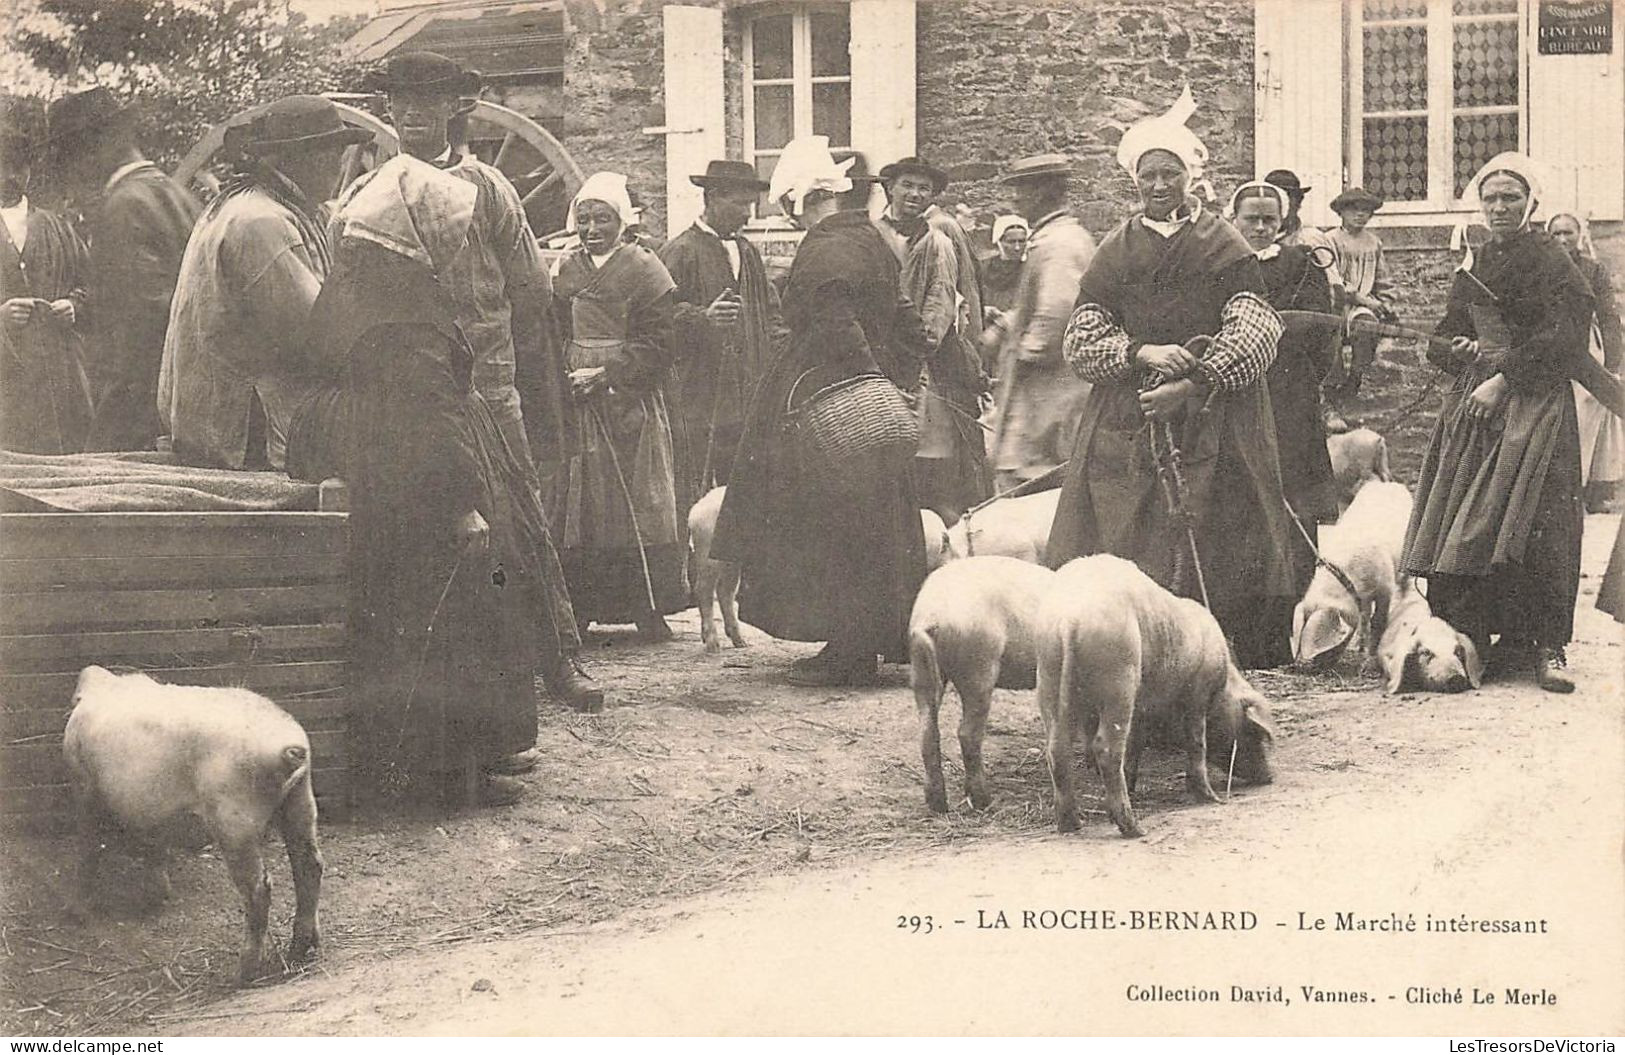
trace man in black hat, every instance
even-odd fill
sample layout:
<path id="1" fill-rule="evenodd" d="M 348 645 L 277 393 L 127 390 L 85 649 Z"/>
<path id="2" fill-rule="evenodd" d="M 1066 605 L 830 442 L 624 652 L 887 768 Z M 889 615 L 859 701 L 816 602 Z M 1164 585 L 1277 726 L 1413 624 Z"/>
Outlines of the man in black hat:
<path id="1" fill-rule="evenodd" d="M 323 380 L 295 342 L 330 268 L 330 252 L 319 214 L 320 206 L 336 194 L 346 147 L 371 140 L 371 132 L 346 125 L 333 103 L 318 96 L 296 95 L 276 101 L 258 115 L 228 128 L 224 143 L 237 168 L 221 194 L 208 206 L 192 233 L 178 279 L 159 383 L 160 410 L 178 457 L 186 463 L 227 469 L 285 468 L 286 443 L 295 411 Z"/>
<path id="2" fill-rule="evenodd" d="M 1017 211 L 1031 224 L 1028 251 L 997 360 L 998 388 L 993 453 L 995 474 L 1001 491 L 1054 469 L 1071 456 L 1083 400 L 1090 387 L 1076 376 L 1063 358 L 1062 343 L 1082 278 L 1095 252 L 1095 241 L 1068 208 L 1069 158 L 1059 154 L 1040 154 L 1016 160 L 1001 179 L 1012 191 Z"/>
<path id="3" fill-rule="evenodd" d="M 89 305 L 92 335 L 88 367 L 95 399 L 94 418 L 86 450 L 151 450 L 161 430 L 157 404 L 158 379 L 171 303 L 183 251 L 200 208 L 184 188 L 144 157 L 135 141 L 131 117 L 108 89 L 99 87 L 55 100 L 48 109 L 49 150 L 71 191 L 88 195 L 100 191 L 102 199 L 88 211 L 87 234 L 90 247 Z"/>
<path id="4" fill-rule="evenodd" d="M 454 257 L 440 281 L 455 299 L 458 324 L 474 350 L 473 380 L 517 459 L 532 477 L 544 508 L 558 508 L 557 485 L 574 441 L 569 424 L 573 421 L 563 351 L 553 326 L 551 282 L 517 191 L 498 169 L 456 149 L 450 130 L 476 105 L 482 78 L 446 57 L 429 51 L 392 54 L 376 86 L 385 92 L 402 151 L 473 184 L 479 191 L 465 249 Z M 605 697 L 572 654 L 543 657 L 544 676 L 550 693 L 579 710 L 601 710 Z M 535 755 L 515 762 L 512 771 L 535 764 Z M 363 176 L 344 195 L 346 201 L 368 181 Z M 542 634 L 544 641 L 571 636 Z"/>
<path id="5" fill-rule="evenodd" d="M 36 144 L 15 100 L 7 100 L 0 112 L 0 303 L 0 449 L 49 455 L 80 452 L 89 429 L 91 406 L 76 327 L 81 319 L 88 251 L 69 225 L 56 214 L 36 207 L 26 197 Z"/>
<path id="6" fill-rule="evenodd" d="M 672 331 L 675 376 L 671 387 L 678 509 L 682 514 L 712 487 L 726 484 L 753 394 L 763 373 L 785 338 L 777 291 L 769 281 L 759 251 L 740 232 L 760 194 L 769 188 L 747 161 L 712 160 L 703 174 L 689 177 L 703 191 L 704 205 L 700 218 L 661 248 L 659 255 L 675 283 L 677 304 Z"/>
<path id="7" fill-rule="evenodd" d="M 920 411 L 921 429 L 915 468 L 920 501 L 952 525 L 967 509 L 991 495 L 992 484 L 979 417 L 980 399 L 989 386 L 978 355 L 968 336 L 980 313 L 979 282 L 973 268 L 966 277 L 952 239 L 924 216 L 948 182 L 945 172 L 919 157 L 909 157 L 883 167 L 880 174 L 890 202 L 878 226 L 902 266 L 900 279 L 903 290 L 920 313 L 929 346 Z M 974 312 L 960 288 L 967 281 L 976 294 Z M 952 217 L 942 216 L 957 229 Z"/>

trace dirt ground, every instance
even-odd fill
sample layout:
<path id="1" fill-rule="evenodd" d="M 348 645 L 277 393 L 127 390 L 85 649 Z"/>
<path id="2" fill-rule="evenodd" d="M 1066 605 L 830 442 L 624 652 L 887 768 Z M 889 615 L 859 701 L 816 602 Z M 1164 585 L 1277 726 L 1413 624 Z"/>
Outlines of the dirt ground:
<path id="1" fill-rule="evenodd" d="M 1374 678 L 1257 674 L 1281 728 L 1276 784 L 1203 808 L 1186 801 L 1177 751 L 1151 757 L 1135 799 L 1147 839 L 1122 841 L 1089 797 L 1082 834 L 1055 837 L 1032 693 L 999 693 L 985 750 L 996 802 L 980 815 L 961 800 L 947 818 L 925 812 L 913 705 L 904 667 L 887 668 L 879 690 L 812 690 L 783 685 L 784 663 L 812 649 L 748 631 L 750 649 L 703 655 L 692 611 L 677 619 L 677 641 L 645 647 L 618 633 L 595 635 L 596 669 L 619 705 L 600 717 L 543 705 L 540 765 L 520 806 L 437 818 L 372 818 L 324 827 L 323 947 L 319 964 L 238 991 L 230 985 L 242 916 L 222 863 L 207 849 L 175 856 L 175 899 L 157 912 L 142 906 L 140 866 L 117 860 L 104 873 L 105 915 L 80 925 L 63 914 L 67 839 L 9 836 L 0 874 L 0 1033 L 30 1035 L 367 1034 L 437 1032 L 1253 1032 L 1618 1032 L 1625 1027 L 1625 911 L 1620 868 L 1625 812 L 1620 632 L 1590 606 L 1619 518 L 1590 517 L 1573 667 L 1582 691 L 1559 699 L 1518 680 L 1462 695 L 1384 698 Z M 1097 908 L 1253 909 L 1259 933 L 1168 935 L 977 931 L 976 911 Z M 1297 934 L 1296 912 L 1550 918 L 1550 938 Z M 1412 975 L 1416 986 L 1540 987 L 1557 994 L 1557 1005 L 1500 1012 L 1399 1003 Z M 1123 991 L 1128 983 L 1282 986 L 1291 1006 L 1131 1004 Z M 1307 1007 L 1295 985 L 1368 989 L 1379 1009 Z M 285 942 L 292 895 L 285 860 L 274 865 L 273 935 Z M 953 699 L 945 716 L 949 789 L 958 790 Z M 1077 964 L 1058 992 L 1051 974 L 1064 953 Z M 907 925 L 912 915 L 933 916 L 932 937 Z M 1080 776 L 1085 796 L 1099 792 L 1093 773 Z"/>

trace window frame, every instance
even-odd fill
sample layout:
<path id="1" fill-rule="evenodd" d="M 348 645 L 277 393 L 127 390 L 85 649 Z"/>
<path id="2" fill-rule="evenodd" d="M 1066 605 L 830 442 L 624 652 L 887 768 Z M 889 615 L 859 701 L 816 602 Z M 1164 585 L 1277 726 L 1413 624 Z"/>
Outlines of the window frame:
<path id="1" fill-rule="evenodd" d="M 1346 0 L 1344 7 L 1346 52 L 1345 148 L 1351 184 L 1364 185 L 1364 125 L 1367 115 L 1364 99 L 1364 28 L 1369 24 L 1385 25 L 1426 24 L 1427 31 L 1428 199 L 1421 201 L 1389 201 L 1372 223 L 1379 226 L 1386 215 L 1390 222 L 1414 223 L 1422 217 L 1473 211 L 1473 206 L 1455 193 L 1454 146 L 1456 116 L 1513 112 L 1513 104 L 1482 107 L 1456 107 L 1453 62 L 1456 20 L 1452 0 L 1425 0 L 1426 14 L 1421 18 L 1365 20 L 1363 0 Z M 1529 151 L 1530 34 L 1531 0 L 1517 0 L 1517 12 L 1460 17 L 1465 21 L 1509 21 L 1516 25 L 1519 79 L 1517 108 L 1519 151 Z M 1415 111 L 1381 111 L 1392 116 L 1410 115 Z"/>
<path id="2" fill-rule="evenodd" d="M 848 86 L 848 129 L 852 127 L 853 81 L 850 60 L 846 74 L 818 76 L 812 74 L 812 16 L 816 14 L 838 14 L 847 19 L 850 56 L 851 22 L 850 4 L 840 2 L 754 4 L 742 12 L 741 37 L 743 125 L 743 158 L 755 168 L 760 157 L 779 157 L 783 148 L 756 149 L 755 92 L 757 86 L 792 86 L 791 139 L 813 133 L 813 86 L 839 82 Z M 754 30 L 757 19 L 787 15 L 791 17 L 791 75 L 787 78 L 755 79 Z M 750 224 L 773 226 L 789 220 L 776 213 L 761 214 L 757 212 Z M 838 160 L 856 153 L 854 145 L 831 143 L 831 152 Z"/>

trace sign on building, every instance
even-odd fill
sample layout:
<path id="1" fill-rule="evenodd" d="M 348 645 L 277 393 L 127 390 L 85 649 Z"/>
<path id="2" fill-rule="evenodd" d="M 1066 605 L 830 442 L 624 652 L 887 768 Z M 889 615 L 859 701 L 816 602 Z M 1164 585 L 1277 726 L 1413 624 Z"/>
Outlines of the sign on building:
<path id="1" fill-rule="evenodd" d="M 1613 49 L 1613 0 L 1539 0 L 1538 17 L 1538 52 L 1543 55 L 1578 54 L 1611 54 Z"/>

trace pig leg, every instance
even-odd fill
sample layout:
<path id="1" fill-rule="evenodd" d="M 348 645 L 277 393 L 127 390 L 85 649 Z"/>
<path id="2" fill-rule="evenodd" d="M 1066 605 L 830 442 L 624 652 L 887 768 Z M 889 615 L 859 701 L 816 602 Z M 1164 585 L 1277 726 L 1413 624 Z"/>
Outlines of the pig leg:
<path id="1" fill-rule="evenodd" d="M 1220 801 L 1210 782 L 1207 764 L 1207 743 L 1208 701 L 1188 700 L 1184 708 L 1187 755 L 1186 776 L 1187 789 L 1195 799 L 1213 802 Z"/>
<path id="2" fill-rule="evenodd" d="M 1076 831 L 1079 825 L 1073 775 L 1072 725 L 1073 717 L 1072 699 L 1073 691 L 1067 679 L 1069 665 L 1064 655 L 1046 654 L 1040 658 L 1037 679 L 1037 697 L 1046 732 L 1046 755 L 1055 796 L 1056 829 L 1063 834 Z"/>
<path id="3" fill-rule="evenodd" d="M 324 864 L 317 840 L 317 811 L 308 773 L 290 792 L 279 808 L 277 818 L 288 856 L 295 890 L 296 907 L 288 956 L 289 964 L 297 964 L 314 955 L 320 944 L 318 904 Z"/>
<path id="4" fill-rule="evenodd" d="M 239 963 L 239 983 L 247 984 L 259 974 L 263 961 L 271 898 L 271 883 L 265 869 L 260 845 L 261 831 L 254 830 L 221 847 L 232 879 L 242 897 L 245 911 L 245 935 Z"/>
<path id="5" fill-rule="evenodd" d="M 704 557 L 696 557 L 695 589 L 703 647 L 707 653 L 719 652 L 720 648 L 715 622 L 715 609 L 722 569 L 719 563 Z"/>
<path id="6" fill-rule="evenodd" d="M 945 684 L 938 667 L 935 644 L 928 634 L 915 630 L 910 640 L 911 678 L 920 729 L 920 747 L 925 780 L 925 795 L 928 809 L 936 813 L 948 812 L 942 765 L 939 722 L 940 705 L 945 689 Z"/>
<path id="7" fill-rule="evenodd" d="M 975 674 L 955 682 L 960 694 L 962 712 L 958 735 L 965 772 L 966 790 L 973 807 L 978 810 L 987 809 L 991 802 L 982 754 L 982 748 L 991 705 L 991 697 L 999 673 L 996 657 L 992 662 L 979 664 Z"/>
<path id="8" fill-rule="evenodd" d="M 1128 790 L 1125 767 L 1134 733 L 1132 726 L 1137 681 L 1128 671 L 1121 671 L 1111 680 L 1115 683 L 1097 686 L 1101 693 L 1099 725 L 1092 742 L 1094 760 L 1104 782 L 1107 813 L 1125 837 L 1139 837 L 1143 834 L 1134 813 Z"/>
<path id="9" fill-rule="evenodd" d="M 741 576 L 741 568 L 738 564 L 722 564 L 717 587 L 717 595 L 725 631 L 733 647 L 742 649 L 747 645 L 740 628 L 738 614 L 738 593 Z"/>

